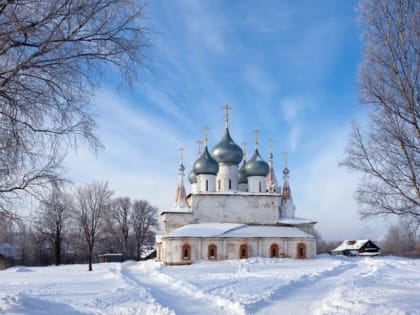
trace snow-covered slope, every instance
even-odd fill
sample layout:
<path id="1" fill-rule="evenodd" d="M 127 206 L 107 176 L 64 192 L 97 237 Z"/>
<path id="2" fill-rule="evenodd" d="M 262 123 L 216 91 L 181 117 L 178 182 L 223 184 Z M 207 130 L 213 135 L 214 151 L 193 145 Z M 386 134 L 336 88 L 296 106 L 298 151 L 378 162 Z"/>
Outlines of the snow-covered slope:
<path id="1" fill-rule="evenodd" d="M 420 260 L 397 258 L 352 258 L 319 256 L 315 259 L 305 260 L 252 258 L 247 260 L 235 261 L 201 262 L 188 266 L 165 266 L 153 261 L 100 264 L 94 265 L 94 272 L 87 272 L 87 265 L 77 265 L 54 267 L 16 267 L 0 272 L 0 314 L 59 314 L 63 315 L 80 314 L 295 314 L 420 314 Z"/>

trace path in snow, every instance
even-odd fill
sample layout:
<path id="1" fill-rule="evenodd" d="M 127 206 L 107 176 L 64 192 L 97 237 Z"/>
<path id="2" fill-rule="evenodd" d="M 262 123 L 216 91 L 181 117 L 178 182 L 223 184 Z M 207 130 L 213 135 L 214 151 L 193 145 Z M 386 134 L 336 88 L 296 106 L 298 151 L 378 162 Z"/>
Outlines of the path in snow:
<path id="1" fill-rule="evenodd" d="M 355 264 L 349 264 L 345 263 L 323 272 L 305 275 L 285 286 L 281 287 L 272 295 L 270 299 L 251 305 L 247 310 L 252 314 L 275 314 L 281 310 L 281 314 L 288 315 L 306 315 L 316 313 L 317 304 L 324 299 L 337 284 L 337 282 L 342 282 L 353 277 L 360 272 Z"/>
<path id="2" fill-rule="evenodd" d="M 160 305 L 172 311 L 176 314 L 189 315 L 210 314 L 214 315 L 221 314 L 246 314 L 243 308 L 239 303 L 235 303 L 226 299 L 206 293 L 189 283 L 174 279 L 158 271 L 152 271 L 148 269 L 144 270 L 135 265 L 128 265 L 123 268 L 122 272 L 127 278 L 131 279 L 141 286 L 146 287 L 153 298 L 159 301 Z"/>

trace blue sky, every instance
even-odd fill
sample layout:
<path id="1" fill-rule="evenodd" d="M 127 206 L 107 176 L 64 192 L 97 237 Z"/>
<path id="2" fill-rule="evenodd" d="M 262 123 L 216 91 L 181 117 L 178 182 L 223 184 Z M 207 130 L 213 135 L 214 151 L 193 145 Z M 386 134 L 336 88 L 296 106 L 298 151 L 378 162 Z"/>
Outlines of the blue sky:
<path id="1" fill-rule="evenodd" d="M 339 167 L 353 120 L 364 121 L 364 115 L 357 101 L 357 70 L 361 57 L 362 45 L 355 15 L 356 1 L 171 1 L 149 1 L 147 8 L 148 16 L 147 26 L 153 30 L 152 46 L 147 52 L 148 69 L 140 69 L 139 80 L 132 89 L 124 88 L 117 91 L 119 79 L 111 75 L 105 78 L 94 100 L 94 109 L 99 125 L 98 133 L 106 148 L 96 155 L 84 148 L 68 156 L 68 174 L 75 183 L 85 183 L 94 179 L 107 180 L 116 194 L 145 199 L 160 208 L 173 206 L 176 187 L 180 145 L 185 146 L 185 164 L 189 172 L 197 154 L 196 141 L 203 138 L 202 126 L 209 126 L 209 147 L 213 147 L 222 137 L 224 129 L 223 105 L 228 104 L 233 108 L 231 112 L 231 135 L 238 144 L 247 141 L 251 150 L 254 142 L 253 129 L 260 129 L 260 151 L 265 158 L 268 153 L 268 139 L 272 137 L 276 175 L 281 181 L 283 164 L 282 152 L 289 152 L 292 191 L 297 209 L 296 216 L 319 220 L 318 229 L 325 239 L 364 238 L 379 239 L 383 234 L 388 222 L 360 222 L 354 197 L 358 177 Z"/>

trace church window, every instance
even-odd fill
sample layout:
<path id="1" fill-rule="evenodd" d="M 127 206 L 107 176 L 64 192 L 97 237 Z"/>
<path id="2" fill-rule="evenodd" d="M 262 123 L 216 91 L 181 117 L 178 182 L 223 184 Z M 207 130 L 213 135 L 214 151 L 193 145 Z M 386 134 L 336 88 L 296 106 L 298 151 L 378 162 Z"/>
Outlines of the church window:
<path id="1" fill-rule="evenodd" d="M 184 244 L 182 248 L 182 259 L 185 260 L 191 260 L 191 246 L 188 244 Z"/>
<path id="2" fill-rule="evenodd" d="M 306 258 L 306 244 L 304 243 L 298 243 L 297 248 L 297 258 Z"/>
<path id="3" fill-rule="evenodd" d="M 262 192 L 261 182 L 259 180 L 259 192 Z"/>
<path id="4" fill-rule="evenodd" d="M 207 178 L 206 180 L 206 191 L 210 190 L 209 189 L 209 186 Z"/>
<path id="5" fill-rule="evenodd" d="M 273 258 L 278 258 L 279 256 L 279 246 L 275 243 L 273 243 L 270 247 L 270 257 Z"/>
<path id="6" fill-rule="evenodd" d="M 217 246 L 214 244 L 210 244 L 208 247 L 208 259 L 215 260 L 217 259 Z"/>
<path id="7" fill-rule="evenodd" d="M 243 259 L 248 258 L 248 253 L 249 249 L 247 244 L 242 244 L 240 247 L 240 259 Z"/>
<path id="8" fill-rule="evenodd" d="M 229 190 L 232 189 L 232 184 L 231 186 L 232 183 L 230 178 L 229 181 Z"/>
<path id="9" fill-rule="evenodd" d="M 218 180 L 218 190 L 221 190 L 221 180 Z"/>

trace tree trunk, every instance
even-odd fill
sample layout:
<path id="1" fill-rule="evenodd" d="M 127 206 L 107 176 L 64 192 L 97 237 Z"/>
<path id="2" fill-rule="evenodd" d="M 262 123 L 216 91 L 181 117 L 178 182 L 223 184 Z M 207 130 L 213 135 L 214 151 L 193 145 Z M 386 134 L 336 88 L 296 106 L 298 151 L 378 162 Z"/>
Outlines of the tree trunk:
<path id="1" fill-rule="evenodd" d="M 61 264 L 61 236 L 59 231 L 57 229 L 56 233 L 55 242 L 55 263 L 57 266 Z"/>

